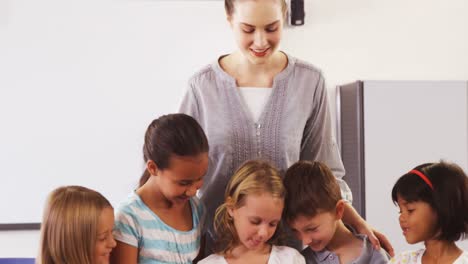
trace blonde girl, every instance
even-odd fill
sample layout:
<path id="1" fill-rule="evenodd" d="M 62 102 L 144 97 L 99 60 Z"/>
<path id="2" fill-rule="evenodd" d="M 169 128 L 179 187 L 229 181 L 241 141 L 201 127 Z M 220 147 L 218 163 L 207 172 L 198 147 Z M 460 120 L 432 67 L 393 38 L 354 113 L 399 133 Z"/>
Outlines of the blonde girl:
<path id="1" fill-rule="evenodd" d="M 112 206 L 106 198 L 96 191 L 80 186 L 66 186 L 58 188 L 51 192 L 49 196 L 43 217 L 41 228 L 41 236 L 40 251 L 37 264 L 105 264 L 109 263 L 110 252 L 116 245 L 112 232 L 114 224 L 114 215 Z"/>
<path id="2" fill-rule="evenodd" d="M 216 243 L 218 247 L 215 253 L 198 263 L 206 264 L 211 263 L 305 263 L 304 259 L 299 252 L 292 248 L 284 246 L 279 246 L 282 232 L 280 225 L 286 192 L 278 172 L 271 164 L 263 161 L 249 161 L 240 167 L 228 183 L 225 194 L 225 201 L 216 211 L 214 222 L 217 239 Z"/>

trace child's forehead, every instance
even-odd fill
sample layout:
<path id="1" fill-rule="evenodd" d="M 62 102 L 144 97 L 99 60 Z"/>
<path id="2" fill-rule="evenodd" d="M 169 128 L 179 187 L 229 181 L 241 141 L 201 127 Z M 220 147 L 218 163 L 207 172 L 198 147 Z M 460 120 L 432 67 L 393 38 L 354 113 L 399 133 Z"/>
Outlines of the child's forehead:
<path id="1" fill-rule="evenodd" d="M 402 195 L 398 194 L 397 197 L 397 202 L 398 206 L 403 206 L 412 205 L 416 206 L 422 204 L 426 204 L 428 203 L 424 201 L 419 199 L 410 199 L 407 197 L 403 197 Z"/>
<path id="2" fill-rule="evenodd" d="M 407 205 L 405 204 L 416 202 L 412 200 L 407 198 L 408 197 L 405 197 L 399 193 L 397 195 L 397 203 L 400 205 Z"/>
<path id="3" fill-rule="evenodd" d="M 247 195 L 244 204 L 237 209 L 242 212 L 246 215 L 250 217 L 256 217 L 264 219 L 281 219 L 281 215 L 284 207 L 284 202 L 282 198 L 275 197 L 270 194 L 266 194 L 262 195 Z"/>
<path id="4" fill-rule="evenodd" d="M 303 226 L 315 224 L 317 224 L 333 216 L 332 212 L 322 210 L 318 210 L 318 213 L 313 215 L 309 215 L 301 214 L 296 217 L 292 220 L 290 222 L 291 224 Z"/>
<path id="5" fill-rule="evenodd" d="M 409 202 L 403 197 L 402 196 L 402 195 L 398 193 L 397 196 L 397 203 L 400 204 L 405 204 Z"/>
<path id="6" fill-rule="evenodd" d="M 182 156 L 184 155 L 178 155 L 174 153 L 170 154 L 169 159 L 169 163 L 170 165 L 174 165 L 174 163 L 181 164 L 195 163 L 199 163 L 203 161 L 208 158 L 208 152 L 203 152 L 196 154 L 192 155 L 188 155 Z"/>
<path id="7" fill-rule="evenodd" d="M 207 153 L 201 153 L 194 156 L 181 156 L 171 155 L 168 168 L 163 169 L 171 172 L 169 173 L 177 180 L 191 180 L 198 179 L 205 175 L 208 168 L 208 157 Z"/>
<path id="8" fill-rule="evenodd" d="M 267 192 L 261 191 L 263 192 L 256 192 L 250 193 L 245 196 L 243 206 L 254 206 L 256 205 L 261 207 L 262 206 L 269 203 L 280 204 L 284 204 L 284 199 L 276 196 L 268 192 Z"/>

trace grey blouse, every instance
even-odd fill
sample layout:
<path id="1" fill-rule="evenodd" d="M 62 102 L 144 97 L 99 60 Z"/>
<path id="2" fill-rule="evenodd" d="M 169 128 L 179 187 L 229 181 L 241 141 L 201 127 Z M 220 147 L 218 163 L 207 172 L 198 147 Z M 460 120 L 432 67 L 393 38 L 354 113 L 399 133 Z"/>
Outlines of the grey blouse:
<path id="1" fill-rule="evenodd" d="M 238 167 L 247 160 L 256 159 L 262 159 L 270 161 L 283 172 L 294 163 L 299 160 L 321 161 L 329 166 L 338 180 L 344 199 L 351 202 L 352 194 L 346 183 L 341 179 L 345 173 L 337 144 L 332 132 L 331 119 L 323 77 L 320 71 L 313 66 L 288 55 L 288 66 L 274 78 L 272 92 L 258 121 L 254 121 L 241 97 L 234 78 L 227 74 L 220 66 L 218 61 L 206 66 L 192 77 L 189 81 L 189 85 L 180 107 L 180 112 L 193 116 L 203 128 L 208 138 L 210 147 L 209 156 L 209 166 L 207 174 L 204 178 L 204 184 L 199 193 L 201 199 L 207 207 L 207 226 L 211 227 L 215 210 L 223 202 L 225 189 L 230 178 Z"/>

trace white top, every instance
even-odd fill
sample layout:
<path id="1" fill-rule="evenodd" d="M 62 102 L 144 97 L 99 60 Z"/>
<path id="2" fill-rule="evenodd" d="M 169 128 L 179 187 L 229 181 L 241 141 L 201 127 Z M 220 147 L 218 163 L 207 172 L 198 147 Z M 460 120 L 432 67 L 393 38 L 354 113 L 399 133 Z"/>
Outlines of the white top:
<path id="1" fill-rule="evenodd" d="M 239 90 L 244 102 L 249 110 L 254 122 L 258 122 L 258 121 L 263 110 L 273 89 L 266 87 L 239 87 Z"/>
<path id="2" fill-rule="evenodd" d="M 305 260 L 303 256 L 295 249 L 290 247 L 284 246 L 273 246 L 268 260 L 268 264 L 305 264 Z M 198 262 L 200 264 L 208 264 L 212 263 L 223 264 L 227 264 L 227 262 L 223 255 L 213 254 Z"/>
<path id="3" fill-rule="evenodd" d="M 394 264 L 421 264 L 422 257 L 425 251 L 425 249 L 418 249 L 420 250 L 410 251 L 406 251 L 397 255 L 393 258 L 391 260 L 389 263 Z M 468 264 L 468 252 L 464 250 L 460 257 L 459 257 L 451 264 Z"/>

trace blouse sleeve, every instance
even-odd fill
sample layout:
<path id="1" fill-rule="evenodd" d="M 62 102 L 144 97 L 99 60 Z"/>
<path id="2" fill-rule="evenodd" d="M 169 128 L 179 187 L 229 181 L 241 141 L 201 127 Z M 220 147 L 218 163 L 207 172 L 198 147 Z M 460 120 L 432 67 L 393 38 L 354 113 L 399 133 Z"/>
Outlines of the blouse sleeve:
<path id="1" fill-rule="evenodd" d="M 181 103 L 179 107 L 179 111 L 180 113 L 184 113 L 191 116 L 197 120 L 200 124 L 202 124 L 203 120 L 200 120 L 201 116 L 201 112 L 199 106 L 199 101 L 195 90 L 195 86 L 193 80 L 191 80 L 186 91 Z"/>
<path id="2" fill-rule="evenodd" d="M 340 187 L 343 199 L 349 202 L 352 202 L 352 193 L 348 185 L 342 178 L 345 174 L 345 170 L 341 158 L 338 146 L 335 138 L 333 134 L 330 110 L 329 107 L 327 93 L 324 83 L 324 79 L 321 74 L 313 95 L 313 109 L 305 128 L 301 146 L 301 160 L 322 161 L 331 169 L 337 180 Z"/>

